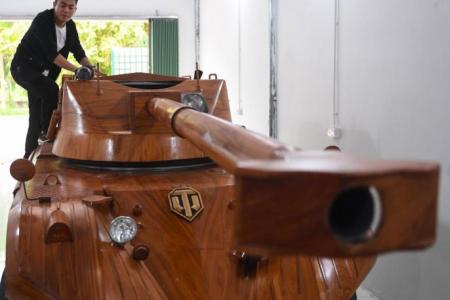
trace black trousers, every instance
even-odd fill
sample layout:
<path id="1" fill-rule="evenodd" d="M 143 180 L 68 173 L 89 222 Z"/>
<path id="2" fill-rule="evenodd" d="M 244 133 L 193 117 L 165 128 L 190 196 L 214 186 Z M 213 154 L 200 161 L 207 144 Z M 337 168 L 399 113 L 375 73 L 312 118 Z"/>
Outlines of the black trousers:
<path id="1" fill-rule="evenodd" d="M 25 61 L 13 59 L 11 66 L 11 74 L 15 81 L 28 92 L 29 122 L 25 145 L 25 153 L 24 158 L 28 158 L 32 152 L 38 145 L 38 139 L 41 133 L 42 132 L 46 133 L 49 125 L 53 110 L 56 109 L 58 101 L 59 88 L 55 81 L 45 76 L 40 72 L 36 70 Z"/>
<path id="2" fill-rule="evenodd" d="M 0 282 L 0 300 L 6 300 L 5 291 L 5 287 L 6 289 L 5 285 L 7 284 L 5 282 L 6 278 L 5 280 L 5 275 L 6 271 L 4 269 L 3 272 Z"/>

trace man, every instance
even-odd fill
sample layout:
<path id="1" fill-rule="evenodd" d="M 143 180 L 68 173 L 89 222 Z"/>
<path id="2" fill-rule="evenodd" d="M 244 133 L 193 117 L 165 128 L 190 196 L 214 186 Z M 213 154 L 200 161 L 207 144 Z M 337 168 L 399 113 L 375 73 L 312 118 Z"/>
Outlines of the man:
<path id="1" fill-rule="evenodd" d="M 28 92 L 29 124 L 26 138 L 24 158 L 28 158 L 32 152 L 38 145 L 38 140 L 41 133 L 46 133 L 53 111 L 57 106 L 59 88 L 55 81 L 62 68 L 71 71 L 76 71 L 77 67 L 67 60 L 69 52 L 73 53 L 77 61 L 83 66 L 92 67 L 81 45 L 75 24 L 72 18 L 77 9 L 77 0 L 55 0 L 53 4 L 53 9 L 43 11 L 36 16 L 17 49 L 11 65 L 11 73 L 14 80 Z"/>

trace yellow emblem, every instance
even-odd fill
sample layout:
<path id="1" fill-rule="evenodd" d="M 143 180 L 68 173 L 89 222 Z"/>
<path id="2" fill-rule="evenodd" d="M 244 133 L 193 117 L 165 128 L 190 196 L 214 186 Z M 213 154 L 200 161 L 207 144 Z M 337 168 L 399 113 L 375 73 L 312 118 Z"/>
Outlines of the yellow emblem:
<path id="1" fill-rule="evenodd" d="M 185 219 L 191 223 L 200 213 L 204 209 L 200 193 L 192 188 L 185 187 L 183 188 L 177 188 L 171 191 L 168 195 L 171 211 Z"/>

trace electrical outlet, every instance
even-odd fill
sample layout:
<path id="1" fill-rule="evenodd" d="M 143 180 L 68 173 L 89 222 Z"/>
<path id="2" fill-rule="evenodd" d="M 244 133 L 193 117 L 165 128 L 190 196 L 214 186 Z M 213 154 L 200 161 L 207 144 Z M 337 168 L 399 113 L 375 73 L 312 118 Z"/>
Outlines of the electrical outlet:
<path id="1" fill-rule="evenodd" d="M 342 132 L 340 128 L 336 128 L 332 127 L 334 128 L 329 128 L 327 131 L 327 136 L 330 138 L 336 139 L 340 139 L 342 134 Z"/>

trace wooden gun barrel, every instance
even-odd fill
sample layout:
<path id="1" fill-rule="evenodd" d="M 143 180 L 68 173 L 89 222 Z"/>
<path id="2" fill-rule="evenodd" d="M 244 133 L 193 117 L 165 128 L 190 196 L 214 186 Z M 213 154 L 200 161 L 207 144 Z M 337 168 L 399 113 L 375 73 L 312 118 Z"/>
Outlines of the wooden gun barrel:
<path id="1" fill-rule="evenodd" d="M 336 152 L 304 152 L 207 114 L 202 113 L 169 99 L 153 98 L 147 104 L 148 112 L 171 127 L 175 133 L 188 140 L 230 173 L 235 174 L 236 192 L 234 201 L 237 212 L 236 225 L 236 243 L 240 248 L 253 253 L 298 253 L 321 256 L 348 256 L 371 255 L 395 250 L 423 248 L 434 243 L 436 231 L 437 197 L 439 167 L 436 163 L 371 160 L 366 160 Z"/>

